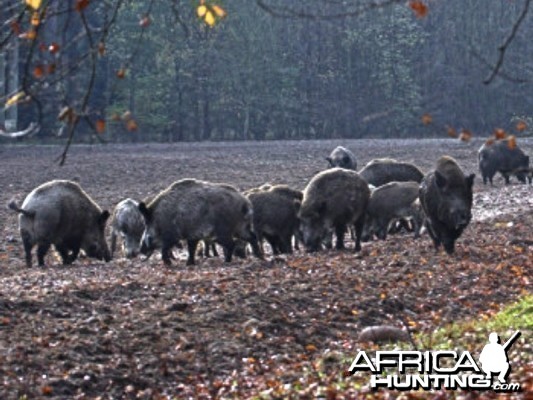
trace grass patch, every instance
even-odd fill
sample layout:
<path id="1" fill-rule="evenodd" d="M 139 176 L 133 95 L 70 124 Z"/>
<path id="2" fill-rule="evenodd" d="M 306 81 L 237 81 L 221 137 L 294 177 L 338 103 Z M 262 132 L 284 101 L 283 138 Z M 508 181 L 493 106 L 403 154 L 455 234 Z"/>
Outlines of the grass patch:
<path id="1" fill-rule="evenodd" d="M 508 305 L 492 316 L 480 315 L 479 319 L 460 322 L 448 325 L 437 330 L 431 334 L 423 333 L 416 336 L 416 342 L 421 344 L 421 348 L 435 350 L 442 349 L 465 348 L 471 351 L 483 346 L 488 341 L 488 337 L 491 332 L 497 332 L 500 336 L 501 342 L 504 343 L 515 331 L 520 330 L 522 335 L 519 341 L 525 342 L 525 336 L 530 335 L 533 328 L 533 295 L 525 295 L 515 302 Z"/>

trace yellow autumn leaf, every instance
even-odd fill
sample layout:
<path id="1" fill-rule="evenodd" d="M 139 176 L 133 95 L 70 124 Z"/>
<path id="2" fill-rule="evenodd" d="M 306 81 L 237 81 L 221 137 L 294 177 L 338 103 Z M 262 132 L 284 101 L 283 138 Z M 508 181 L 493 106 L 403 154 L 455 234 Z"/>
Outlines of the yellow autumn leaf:
<path id="1" fill-rule="evenodd" d="M 19 102 L 25 95 L 24 91 L 21 91 L 17 93 L 9 98 L 6 103 L 6 108 L 11 106 Z"/>
<path id="2" fill-rule="evenodd" d="M 201 18 L 205 16 L 207 12 L 207 7 L 204 5 L 199 5 L 197 9 L 197 16 Z"/>
<path id="3" fill-rule="evenodd" d="M 40 17 L 38 12 L 33 12 L 31 19 L 31 25 L 36 26 L 38 26 L 40 23 Z"/>
<path id="4" fill-rule="evenodd" d="M 214 26 L 216 21 L 214 16 L 212 12 L 211 11 L 207 11 L 205 15 L 205 20 L 206 24 L 210 26 Z"/>
<path id="5" fill-rule="evenodd" d="M 217 5 L 214 5 L 211 7 L 215 14 L 220 18 L 224 18 L 227 14 L 227 12 L 221 7 Z"/>
<path id="6" fill-rule="evenodd" d="M 309 344 L 305 346 L 306 350 L 312 352 L 312 351 L 316 351 L 317 349 L 317 347 L 313 344 Z"/>
<path id="7" fill-rule="evenodd" d="M 26 5 L 34 9 L 34 10 L 38 10 L 40 8 L 42 1 L 43 0 L 25 0 Z"/>

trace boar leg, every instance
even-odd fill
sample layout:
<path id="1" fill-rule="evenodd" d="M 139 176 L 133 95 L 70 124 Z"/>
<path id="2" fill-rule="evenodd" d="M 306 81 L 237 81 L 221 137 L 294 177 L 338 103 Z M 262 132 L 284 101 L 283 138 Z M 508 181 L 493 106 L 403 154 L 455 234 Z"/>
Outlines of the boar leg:
<path id="1" fill-rule="evenodd" d="M 446 252 L 446 253 L 450 255 L 454 253 L 454 247 L 455 241 L 454 239 L 449 237 L 446 235 L 443 239 L 443 245 Z"/>
<path id="2" fill-rule="evenodd" d="M 280 247 L 281 253 L 286 254 L 292 254 L 292 235 L 290 231 L 289 233 L 284 235 L 280 240 Z"/>
<path id="3" fill-rule="evenodd" d="M 51 245 L 50 243 L 44 242 L 46 243 L 39 244 L 37 250 L 37 254 L 38 262 L 39 266 L 43 266 L 45 265 L 44 258 L 49 249 Z"/>
<path id="4" fill-rule="evenodd" d="M 271 247 L 274 255 L 278 255 L 280 252 L 280 241 L 278 237 L 274 235 L 271 235 L 266 233 L 265 232 L 264 237 L 267 241 Z"/>
<path id="5" fill-rule="evenodd" d="M 363 213 L 355 223 L 355 232 L 356 236 L 355 245 L 354 251 L 357 252 L 361 250 L 361 239 L 365 222 L 365 217 Z"/>
<path id="6" fill-rule="evenodd" d="M 32 265 L 32 255 L 31 253 L 33 245 L 31 238 L 31 236 L 26 232 L 22 232 L 21 236 L 22 238 L 25 253 L 25 257 L 26 265 L 29 269 Z"/>
<path id="7" fill-rule="evenodd" d="M 111 256 L 113 256 L 116 249 L 117 234 L 116 233 L 114 229 L 113 230 L 111 234 Z"/>
<path id="8" fill-rule="evenodd" d="M 239 239 L 235 246 L 234 251 L 234 255 L 242 259 L 245 259 L 246 257 L 246 249 L 247 243 L 245 242 L 241 239 Z"/>
<path id="9" fill-rule="evenodd" d="M 335 232 L 337 240 L 336 243 L 336 248 L 337 250 L 341 250 L 345 248 L 344 243 L 344 237 L 346 230 L 346 225 L 342 224 L 339 224 L 335 226 Z"/>
<path id="10" fill-rule="evenodd" d="M 70 248 L 71 252 L 70 256 L 69 261 L 70 264 L 74 262 L 78 257 L 79 251 L 80 249 L 79 245 L 77 245 Z"/>
<path id="11" fill-rule="evenodd" d="M 235 243 L 233 239 L 230 237 L 225 236 L 218 239 L 218 243 L 223 247 L 224 257 L 225 262 L 231 262 L 233 253 L 235 247 Z"/>
<path id="12" fill-rule="evenodd" d="M 69 249 L 64 245 L 56 244 L 55 247 L 56 249 L 59 253 L 62 259 L 62 261 L 64 265 L 71 264 L 72 262 L 69 255 Z"/>
<path id="13" fill-rule="evenodd" d="M 218 257 L 219 256 L 218 251 L 217 251 L 215 242 L 211 242 L 211 249 L 214 257 Z"/>
<path id="14" fill-rule="evenodd" d="M 164 243 L 162 246 L 162 251 L 161 249 L 162 255 L 162 259 L 165 265 L 170 266 L 171 264 L 171 259 L 173 258 L 172 251 L 172 244 Z M 193 255 L 193 264 L 194 262 L 194 253 Z M 190 258 L 190 253 L 189 256 Z"/>
<path id="15" fill-rule="evenodd" d="M 249 230 L 245 230 L 245 231 L 240 233 L 239 237 L 249 242 L 252 248 L 253 255 L 260 259 L 264 259 L 263 255 L 264 253 L 261 247 L 259 246 L 258 237 L 253 231 Z"/>
<path id="16" fill-rule="evenodd" d="M 204 239 L 202 244 L 202 248 L 201 255 L 205 257 L 205 258 L 209 258 L 211 256 L 210 251 L 210 244 L 209 240 Z M 200 255 L 200 252 L 199 253 Z"/>
<path id="17" fill-rule="evenodd" d="M 414 238 L 417 239 L 421 236 L 420 235 L 421 227 L 420 220 L 416 215 L 412 220 L 414 234 Z"/>
<path id="18" fill-rule="evenodd" d="M 389 223 L 390 222 L 383 218 L 381 218 L 376 221 L 378 223 L 376 224 L 378 228 L 376 232 L 376 236 L 381 240 L 386 240 L 387 236 L 387 232 L 389 224 Z"/>
<path id="19" fill-rule="evenodd" d="M 256 235 L 252 232 L 251 231 L 249 236 L 248 241 L 252 247 L 253 255 L 262 260 L 264 259 L 263 252 L 258 243 L 258 241 Z"/>
<path id="20" fill-rule="evenodd" d="M 215 245 L 214 241 L 208 240 L 204 240 L 203 243 L 203 253 L 204 257 L 208 258 L 211 256 L 211 252 L 212 252 L 214 257 L 218 257 L 218 252 L 216 248 L 216 243 Z"/>
<path id="21" fill-rule="evenodd" d="M 59 252 L 62 259 L 64 265 L 68 265 L 73 263 L 77 258 L 79 251 L 79 247 L 74 248 L 70 249 L 65 245 L 56 245 L 56 250 Z M 69 250 L 73 251 L 71 252 L 73 253 L 69 254 Z"/>
<path id="22" fill-rule="evenodd" d="M 194 265 L 195 263 L 195 259 L 194 259 L 196 251 L 197 246 L 199 241 L 197 240 L 187 240 L 188 252 L 187 266 L 188 265 Z M 208 248 L 209 246 L 209 242 L 204 241 L 204 245 Z"/>
<path id="23" fill-rule="evenodd" d="M 507 173 L 502 173 L 503 177 L 504 175 L 505 183 L 506 185 L 510 184 L 510 175 Z"/>
<path id="24" fill-rule="evenodd" d="M 322 241 L 326 249 L 330 250 L 332 249 L 333 235 L 332 231 L 328 231 L 325 235 L 323 241 Z"/>
<path id="25" fill-rule="evenodd" d="M 300 249 L 300 240 L 299 235 L 296 231 L 294 234 L 294 249 L 299 251 Z"/>

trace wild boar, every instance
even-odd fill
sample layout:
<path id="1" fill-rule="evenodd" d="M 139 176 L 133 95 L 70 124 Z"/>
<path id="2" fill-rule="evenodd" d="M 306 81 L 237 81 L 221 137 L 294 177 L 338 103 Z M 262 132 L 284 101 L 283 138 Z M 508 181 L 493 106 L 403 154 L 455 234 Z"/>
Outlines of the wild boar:
<path id="1" fill-rule="evenodd" d="M 366 182 L 354 171 L 338 168 L 334 168 L 319 173 L 313 177 L 304 190 L 302 202 L 299 213 L 304 244 L 309 251 L 316 251 L 321 247 L 321 243 L 327 236 L 329 231 L 334 230 L 337 238 L 336 249 L 344 249 L 344 236 L 347 226 L 355 226 L 356 237 L 355 246 L 355 251 L 359 251 L 361 247 L 360 241 L 365 219 L 364 217 L 370 195 L 370 191 Z"/>
<path id="2" fill-rule="evenodd" d="M 425 176 L 420 186 L 419 198 L 426 216 L 425 224 L 437 251 L 442 243 L 448 255 L 453 253 L 455 243 L 469 223 L 472 216 L 471 212 L 473 199 L 473 186 L 475 174 L 466 176 L 453 158 L 444 155 L 437 162 L 436 169 Z"/>
<path id="3" fill-rule="evenodd" d="M 420 169 L 413 164 L 406 162 L 402 162 L 392 159 L 374 159 L 365 166 L 359 173 L 362 178 L 366 180 L 368 184 L 378 187 L 393 181 L 400 182 L 408 181 L 421 182 L 424 175 Z"/>
<path id="4" fill-rule="evenodd" d="M 395 221 L 410 219 L 412 220 L 415 234 L 415 238 L 419 237 L 421 228 L 423 221 L 422 213 L 418 202 L 419 190 L 419 183 L 415 182 L 391 182 L 375 189 L 371 194 L 366 212 L 366 218 L 363 238 L 366 239 L 376 234 L 379 239 L 385 240 L 391 223 Z"/>
<path id="5" fill-rule="evenodd" d="M 124 253 L 127 258 L 133 258 L 139 253 L 141 238 L 145 228 L 144 219 L 139 210 L 139 203 L 131 198 L 128 198 L 118 203 L 113 212 L 111 227 L 111 255 L 112 257 L 116 249 L 117 238 L 118 236 L 122 237 Z"/>
<path id="6" fill-rule="evenodd" d="M 218 184 L 191 179 L 184 179 L 174 183 L 160 193 L 147 205 L 141 201 L 138 208 L 145 219 L 146 227 L 141 240 L 141 253 L 150 254 L 157 248 L 161 248 L 163 261 L 166 265 L 171 265 L 171 249 L 181 240 L 187 240 L 188 256 L 187 265 L 195 264 L 195 254 L 198 241 L 206 239 L 212 240 L 223 246 L 226 263 L 231 261 L 235 245 L 235 239 L 239 238 L 248 241 L 251 245 L 254 253 L 258 258 L 262 257 L 255 235 L 252 230 L 252 220 L 253 214 L 251 202 L 230 185 Z"/>
<path id="7" fill-rule="evenodd" d="M 357 163 L 355 155 L 351 151 L 346 148 L 342 146 L 337 146 L 326 159 L 329 163 L 330 168 L 334 168 L 336 167 L 353 170 L 357 170 Z"/>
<path id="8" fill-rule="evenodd" d="M 77 183 L 65 180 L 53 180 L 34 189 L 25 199 L 20 208 L 13 199 L 9 204 L 9 208 L 19 213 L 19 228 L 25 252 L 26 265 L 31 268 L 32 262 L 32 248 L 37 245 L 38 265 L 43 266 L 45 256 L 52 244 L 58 252 L 64 264 L 71 264 L 77 257 L 81 248 L 87 256 L 101 260 L 110 261 L 111 257 L 105 238 L 104 231 L 109 212 L 100 208 Z"/>
<path id="9" fill-rule="evenodd" d="M 510 175 L 515 175 L 520 182 L 526 183 L 526 177 L 531 184 L 531 177 L 528 173 L 530 159 L 518 146 L 511 145 L 508 139 L 494 141 L 489 141 L 482 145 L 478 152 L 478 160 L 480 172 L 482 176 L 484 185 L 488 181 L 493 185 L 493 178 L 496 172 L 500 172 L 504 178 L 506 184 L 510 184 Z"/>
<path id="10" fill-rule="evenodd" d="M 253 189 L 248 192 L 247 197 L 251 201 L 253 209 L 253 227 L 259 243 L 262 247 L 263 237 L 267 240 L 271 246 L 274 254 L 285 253 L 292 253 L 292 237 L 297 234 L 299 227 L 298 211 L 303 197 L 302 192 L 293 189 L 285 185 L 275 185 L 267 187 L 263 186 L 257 190 Z"/>

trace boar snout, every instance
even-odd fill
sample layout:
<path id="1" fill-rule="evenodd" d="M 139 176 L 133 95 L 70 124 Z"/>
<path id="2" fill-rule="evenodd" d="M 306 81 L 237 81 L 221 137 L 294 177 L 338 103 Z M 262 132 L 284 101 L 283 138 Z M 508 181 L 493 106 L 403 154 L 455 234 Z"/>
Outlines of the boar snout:
<path id="1" fill-rule="evenodd" d="M 455 227 L 455 229 L 461 229 L 465 228 L 468 224 L 471 218 L 471 213 L 467 210 L 459 210 L 453 213 L 453 220 Z"/>
<path id="2" fill-rule="evenodd" d="M 148 257 L 152 254 L 155 249 L 155 244 L 153 238 L 149 235 L 144 234 L 142 239 L 141 242 L 140 253 Z"/>
<path id="3" fill-rule="evenodd" d="M 130 258 L 128 259 L 135 258 L 137 255 L 137 251 L 132 249 L 127 249 L 126 252 L 126 258 Z"/>

